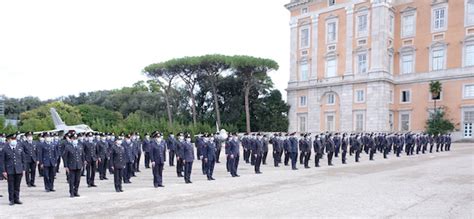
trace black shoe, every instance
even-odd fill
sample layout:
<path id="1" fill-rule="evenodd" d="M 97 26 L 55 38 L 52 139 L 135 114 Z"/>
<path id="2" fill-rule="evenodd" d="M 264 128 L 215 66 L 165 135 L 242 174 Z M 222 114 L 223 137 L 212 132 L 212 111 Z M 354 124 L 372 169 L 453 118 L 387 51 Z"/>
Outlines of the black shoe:
<path id="1" fill-rule="evenodd" d="M 215 180 L 215 178 L 211 177 L 211 180 Z"/>
<path id="2" fill-rule="evenodd" d="M 258 171 L 260 172 L 255 173 L 258 174 L 262 174 L 262 172 Z"/>
<path id="3" fill-rule="evenodd" d="M 305 169 L 309 169 L 310 167 L 309 166 L 305 166 Z"/>
<path id="4" fill-rule="evenodd" d="M 70 194 L 70 198 L 74 198 L 76 196 L 74 194 Z"/>
<path id="5" fill-rule="evenodd" d="M 4 196 L 2 195 L 0 195 L 0 198 Z"/>
<path id="6" fill-rule="evenodd" d="M 292 170 L 298 170 L 298 168 L 292 168 Z"/>
<path id="7" fill-rule="evenodd" d="M 119 189 L 115 189 L 115 190 L 118 194 L 120 191 Z"/>
<path id="8" fill-rule="evenodd" d="M 211 181 L 211 178 L 208 177 L 207 180 L 210 181 Z"/>
<path id="9" fill-rule="evenodd" d="M 166 187 L 163 185 L 158 185 L 158 187 Z"/>
<path id="10" fill-rule="evenodd" d="M 9 204 L 11 206 L 12 206 L 16 203 L 10 201 Z"/>
<path id="11" fill-rule="evenodd" d="M 57 191 L 55 189 L 50 189 L 49 191 L 53 192 Z"/>
<path id="12" fill-rule="evenodd" d="M 77 193 L 73 196 L 78 197 L 79 197 L 81 196 Z"/>
<path id="13" fill-rule="evenodd" d="M 47 193 L 51 191 L 48 189 L 45 190 Z"/>
<path id="14" fill-rule="evenodd" d="M 17 204 L 22 205 L 23 204 L 20 200 L 16 200 L 15 202 L 14 200 L 14 204 Z"/>
<path id="15" fill-rule="evenodd" d="M 108 180 L 108 178 L 107 177 L 103 177 L 104 180 Z"/>
<path id="16" fill-rule="evenodd" d="M 31 184 L 32 187 L 36 187 L 36 185 L 35 184 Z"/>
<path id="17" fill-rule="evenodd" d="M 220 163 L 220 161 L 216 161 L 216 163 Z"/>
<path id="18" fill-rule="evenodd" d="M 124 190 L 122 189 L 120 189 L 120 192 L 124 192 Z"/>
<path id="19" fill-rule="evenodd" d="M 93 184 L 92 183 L 91 187 L 97 187 L 97 185 Z"/>

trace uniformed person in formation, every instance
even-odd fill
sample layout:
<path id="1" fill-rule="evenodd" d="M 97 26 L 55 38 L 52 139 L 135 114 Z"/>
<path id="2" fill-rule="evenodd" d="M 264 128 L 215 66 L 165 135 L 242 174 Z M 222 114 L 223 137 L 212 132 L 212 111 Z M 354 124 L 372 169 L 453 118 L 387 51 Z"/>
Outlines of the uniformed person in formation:
<path id="1" fill-rule="evenodd" d="M 4 133 L 0 133 L 0 181 L 4 179 L 3 174 L 4 171 L 3 170 L 4 165 L 3 164 L 3 147 L 4 149 L 6 138 L 5 140 L 5 135 Z M 0 197 L 4 197 L 1 195 L 0 193 Z"/>
<path id="2" fill-rule="evenodd" d="M 169 151 L 169 166 L 174 166 L 174 162 L 175 158 L 177 155 L 176 150 L 177 152 L 177 142 L 176 138 L 175 138 L 173 133 L 171 132 L 169 135 L 166 143 Z"/>
<path id="3" fill-rule="evenodd" d="M 113 145 L 110 150 L 110 164 L 113 171 L 114 177 L 114 183 L 115 191 L 118 192 L 123 192 L 122 186 L 123 176 L 124 171 L 128 160 L 125 149 L 123 145 L 123 137 L 115 137 L 113 143 L 114 141 Z"/>
<path id="4" fill-rule="evenodd" d="M 142 149 L 144 153 L 144 157 L 145 167 L 146 169 L 150 168 L 150 146 L 149 148 L 150 141 L 150 137 L 148 133 L 145 133 L 145 136 L 142 142 Z"/>
<path id="5" fill-rule="evenodd" d="M 254 169 L 256 174 L 261 174 L 260 167 L 262 162 L 263 150 L 263 142 L 262 137 L 260 133 L 258 133 L 255 140 L 254 141 L 254 146 L 252 149 L 252 155 L 254 158 Z"/>
<path id="6" fill-rule="evenodd" d="M 237 174 L 240 156 L 240 143 L 238 140 L 237 133 L 233 133 L 232 138 L 231 137 L 228 141 L 229 147 L 230 169 L 230 172 L 232 177 L 239 177 L 241 176 Z"/>
<path id="7" fill-rule="evenodd" d="M 211 137 L 210 141 L 207 142 L 202 151 L 203 159 L 206 165 L 206 171 L 207 179 L 210 180 L 215 180 L 213 177 L 214 167 L 215 167 L 217 152 L 216 154 L 217 148 L 216 143 L 213 138 L 215 137 Z M 210 137 L 208 136 L 207 136 L 205 137 Z"/>
<path id="8" fill-rule="evenodd" d="M 342 164 L 346 164 L 346 158 L 347 152 L 349 141 L 349 140 L 346 133 L 343 133 L 343 134 L 340 140 L 341 142 L 341 158 Z"/>
<path id="9" fill-rule="evenodd" d="M 301 146 L 302 148 L 301 153 L 303 154 L 299 156 L 303 156 L 303 163 L 305 168 L 310 168 L 309 166 L 309 162 L 311 155 L 311 146 L 310 135 L 311 134 L 307 133 L 305 135 L 304 133 L 304 138 L 300 140 L 302 145 Z"/>
<path id="10" fill-rule="evenodd" d="M 295 133 L 292 133 L 290 138 L 289 139 L 289 150 L 291 161 L 292 170 L 297 170 L 296 163 L 297 163 L 298 153 L 298 142 L 296 136 L 295 138 Z"/>
<path id="11" fill-rule="evenodd" d="M 194 148 L 191 141 L 191 137 L 190 134 L 187 134 L 183 137 L 185 137 L 185 141 L 181 144 L 183 144 L 183 153 L 184 173 L 184 179 L 187 184 L 192 183 L 191 178 L 192 167 L 194 159 L 195 159 L 194 154 Z"/>
<path id="12" fill-rule="evenodd" d="M 332 161 L 333 155 L 335 151 L 335 145 L 333 139 L 333 137 L 330 133 L 327 137 L 325 142 L 326 142 L 325 146 L 327 154 L 328 162 L 328 166 L 333 166 Z"/>
<path id="13" fill-rule="evenodd" d="M 267 159 L 269 148 L 269 139 L 267 135 L 265 134 L 262 139 L 263 143 L 263 149 L 262 164 L 265 165 L 268 163 L 266 161 Z"/>
<path id="14" fill-rule="evenodd" d="M 110 157 L 110 153 L 109 146 L 108 142 L 106 141 L 106 137 L 104 133 L 100 133 L 100 139 L 97 143 L 98 157 L 98 163 L 99 179 L 102 180 L 107 180 L 106 173 L 107 173 L 108 161 Z"/>
<path id="15" fill-rule="evenodd" d="M 123 180 L 125 184 L 128 184 L 132 182 L 130 180 L 133 174 L 133 164 L 135 160 L 135 158 L 133 154 L 133 148 L 129 133 L 127 134 L 122 142 L 123 147 L 125 148 L 126 160 L 126 166 L 124 170 L 123 171 Z M 123 136 L 123 135 L 124 134 L 120 135 Z"/>
<path id="16" fill-rule="evenodd" d="M 96 187 L 95 182 L 95 174 L 97 170 L 98 158 L 98 149 L 96 143 L 94 142 L 94 138 L 92 133 L 88 133 L 87 132 L 86 137 L 84 144 L 84 151 L 86 159 L 87 164 L 86 167 L 86 180 L 88 187 Z"/>
<path id="17" fill-rule="evenodd" d="M 281 162 L 281 154 L 283 149 L 282 147 L 281 132 L 279 135 L 275 133 L 273 138 L 272 138 L 270 143 L 272 144 L 273 152 L 274 165 L 275 167 L 279 167 L 279 165 Z"/>
<path id="18" fill-rule="evenodd" d="M 23 204 L 20 200 L 20 188 L 22 176 L 25 169 L 24 166 L 25 156 L 23 148 L 17 143 L 17 134 L 11 134 L 6 137 L 6 142 L 3 148 L 1 157 L 2 161 L 0 162 L 2 165 L 1 170 L 4 178 L 7 179 L 8 185 L 9 203 L 11 206 L 15 204 Z"/>
<path id="19" fill-rule="evenodd" d="M 153 139 L 150 143 L 150 155 L 152 168 L 153 178 L 153 183 L 155 188 L 162 187 L 164 187 L 163 182 L 163 171 L 164 165 L 166 161 L 166 142 L 162 139 L 162 135 L 160 132 L 156 131 L 155 132 L 151 134 Z"/>
<path id="20" fill-rule="evenodd" d="M 50 133 L 43 133 L 43 137 L 45 138 L 45 142 L 39 145 L 38 152 L 38 156 L 39 164 L 43 172 L 44 184 L 46 192 L 54 192 L 54 181 L 56 174 L 56 167 L 58 155 L 57 148 L 53 145 Z"/>
<path id="21" fill-rule="evenodd" d="M 177 162 L 176 166 L 177 176 L 180 177 L 185 177 L 183 176 L 184 166 L 184 142 L 185 144 L 184 134 L 182 133 L 178 133 L 177 138 L 178 136 L 178 140 L 176 143 L 176 154 Z"/>
<path id="22" fill-rule="evenodd" d="M 78 141 L 78 137 L 75 133 L 70 133 L 71 143 L 67 143 L 63 154 L 64 166 L 69 177 L 69 192 L 71 198 L 80 196 L 78 192 L 81 176 L 81 170 L 84 164 L 86 164 L 83 143 Z"/>
<path id="23" fill-rule="evenodd" d="M 33 141 L 33 133 L 31 132 L 25 132 L 26 140 L 22 144 L 25 154 L 25 175 L 26 183 L 28 187 L 36 187 L 35 183 L 36 167 L 38 163 L 38 160 L 37 153 L 38 155 L 36 142 Z"/>

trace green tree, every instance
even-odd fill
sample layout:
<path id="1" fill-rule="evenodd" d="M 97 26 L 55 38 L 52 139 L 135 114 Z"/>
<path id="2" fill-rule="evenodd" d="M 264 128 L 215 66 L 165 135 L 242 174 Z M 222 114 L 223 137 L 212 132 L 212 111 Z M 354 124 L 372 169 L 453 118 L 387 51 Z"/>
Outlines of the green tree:
<path id="1" fill-rule="evenodd" d="M 50 130 L 54 129 L 54 125 L 50 113 L 50 108 L 55 108 L 58 113 L 64 122 L 69 125 L 74 125 L 82 123 L 82 118 L 79 110 L 75 107 L 66 104 L 61 102 L 53 102 L 42 106 L 36 109 L 24 112 L 20 115 L 20 123 L 19 130 L 23 132 L 30 131 L 39 131 Z"/>
<path id="2" fill-rule="evenodd" d="M 442 110 L 435 110 L 427 121 L 426 124 L 426 132 L 430 134 L 445 134 L 453 130 L 454 128 L 454 124 L 449 120 L 445 118 L 445 112 Z"/>
<path id="3" fill-rule="evenodd" d="M 279 66 L 276 62 L 270 59 L 266 59 L 253 57 L 249 56 L 233 56 L 231 64 L 235 74 L 239 76 L 243 79 L 244 99 L 245 104 L 246 126 L 246 131 L 251 133 L 250 122 L 250 116 L 249 97 L 250 89 L 267 76 L 267 72 L 274 70 L 278 70 Z"/>
<path id="4" fill-rule="evenodd" d="M 434 100 L 434 108 L 435 112 L 437 110 L 436 103 L 437 99 L 439 99 L 442 89 L 442 84 L 438 81 L 431 81 L 429 85 L 429 91 L 430 91 L 432 95 L 432 99 Z"/>

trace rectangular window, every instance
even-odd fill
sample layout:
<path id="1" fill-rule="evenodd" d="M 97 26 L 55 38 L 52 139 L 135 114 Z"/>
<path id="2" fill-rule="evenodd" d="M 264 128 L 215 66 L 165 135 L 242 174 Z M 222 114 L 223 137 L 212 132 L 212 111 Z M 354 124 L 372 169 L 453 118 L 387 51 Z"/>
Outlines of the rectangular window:
<path id="1" fill-rule="evenodd" d="M 334 125 L 335 127 L 334 115 L 326 115 L 326 130 L 329 131 L 334 131 L 335 129 Z"/>
<path id="2" fill-rule="evenodd" d="M 434 48 L 432 52 L 432 70 L 434 71 L 439 70 L 444 70 L 445 52 L 443 48 Z"/>
<path id="3" fill-rule="evenodd" d="M 307 97 L 305 96 L 301 96 L 300 99 L 300 107 L 306 107 L 307 103 Z"/>
<path id="4" fill-rule="evenodd" d="M 465 18 L 466 25 L 474 25 L 474 0 L 467 0 L 466 13 L 465 11 L 466 20 Z"/>
<path id="5" fill-rule="evenodd" d="M 389 98 L 391 104 L 392 103 L 393 103 L 394 96 L 393 98 L 394 94 L 393 96 L 393 90 L 390 90 L 389 92 L 390 98 L 389 96 L 390 100 Z"/>
<path id="6" fill-rule="evenodd" d="M 389 30 L 392 35 L 394 32 L 394 15 L 392 14 L 390 14 L 389 19 L 389 28 L 390 28 Z"/>
<path id="7" fill-rule="evenodd" d="M 390 131 L 394 131 L 394 116 L 393 112 L 390 112 L 389 115 L 389 123 Z"/>
<path id="8" fill-rule="evenodd" d="M 402 37 L 407 37 L 412 36 L 414 35 L 415 27 L 415 16 L 416 15 L 413 14 L 409 15 L 403 16 L 402 21 Z"/>
<path id="9" fill-rule="evenodd" d="M 362 53 L 358 55 L 358 73 L 367 73 L 367 55 L 366 53 Z"/>
<path id="10" fill-rule="evenodd" d="M 300 66 L 300 80 L 305 81 L 303 80 L 308 80 L 308 64 L 306 63 L 302 63 Z"/>
<path id="11" fill-rule="evenodd" d="M 307 28 L 302 28 L 300 32 L 300 48 L 305 48 L 309 47 L 309 28 L 305 27 Z"/>
<path id="12" fill-rule="evenodd" d="M 362 112 L 358 112 L 356 113 L 355 114 L 355 131 L 359 132 L 364 131 L 364 123 L 365 125 L 364 113 Z"/>
<path id="13" fill-rule="evenodd" d="M 306 115 L 301 115 L 303 116 L 299 116 L 299 132 L 306 132 Z"/>
<path id="14" fill-rule="evenodd" d="M 463 94 L 465 95 L 463 95 L 465 99 L 467 99 L 474 98 L 474 84 L 469 84 L 471 85 L 464 85 Z"/>
<path id="15" fill-rule="evenodd" d="M 364 90 L 356 90 L 356 101 L 354 102 L 359 103 L 361 103 L 365 101 L 365 94 Z"/>
<path id="16" fill-rule="evenodd" d="M 433 10 L 433 14 L 432 21 L 433 22 L 432 26 L 434 31 L 444 30 L 446 27 L 446 8 L 444 7 L 440 8 L 438 8 Z"/>
<path id="17" fill-rule="evenodd" d="M 301 9 L 301 14 L 306 14 L 308 12 L 308 8 L 306 7 Z"/>
<path id="18" fill-rule="evenodd" d="M 328 23 L 327 24 L 327 41 L 328 43 L 335 42 L 336 40 L 336 22 L 330 22 Z"/>
<path id="19" fill-rule="evenodd" d="M 335 5 L 335 0 L 328 0 L 328 5 L 331 6 Z"/>
<path id="20" fill-rule="evenodd" d="M 411 101 L 411 97 L 410 92 L 409 90 L 405 90 L 401 92 L 401 102 L 404 103 L 409 103 Z"/>
<path id="21" fill-rule="evenodd" d="M 400 131 L 409 131 L 410 129 L 410 114 L 408 113 L 400 113 Z"/>
<path id="22" fill-rule="evenodd" d="M 403 54 L 401 57 L 402 66 L 401 64 L 402 72 L 400 73 L 405 74 L 413 73 L 413 69 L 414 65 L 413 59 L 414 55 L 412 54 Z"/>
<path id="23" fill-rule="evenodd" d="M 368 16 L 367 14 L 363 14 L 358 16 L 358 24 L 357 26 L 358 36 L 365 36 L 367 35 L 368 25 Z"/>
<path id="24" fill-rule="evenodd" d="M 327 60 L 326 65 L 326 76 L 329 77 L 335 77 L 337 75 L 336 72 L 336 59 L 334 58 Z"/>
<path id="25" fill-rule="evenodd" d="M 333 105 L 335 102 L 335 95 L 331 93 L 332 94 L 328 94 L 327 97 L 327 104 L 329 105 Z"/>
<path id="26" fill-rule="evenodd" d="M 470 44 L 472 45 L 466 45 L 465 50 L 465 66 L 474 66 L 474 44 Z"/>

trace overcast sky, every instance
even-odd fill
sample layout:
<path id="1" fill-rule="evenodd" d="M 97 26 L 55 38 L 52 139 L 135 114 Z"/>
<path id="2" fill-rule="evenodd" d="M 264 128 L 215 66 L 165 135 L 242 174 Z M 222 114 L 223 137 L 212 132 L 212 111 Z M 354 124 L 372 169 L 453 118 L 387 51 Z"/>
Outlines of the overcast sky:
<path id="1" fill-rule="evenodd" d="M 218 53 L 230 55 L 243 54 L 274 59 L 280 66 L 280 70 L 270 74 L 276 86 L 287 99 L 285 90 L 289 75 L 289 13 L 283 6 L 288 0 L 136 0 L 132 1 L 110 0 L 53 1 L 47 0 L 7 0 L 0 2 L 0 93 L 10 97 L 37 96 L 43 100 L 83 92 L 119 88 L 130 85 L 139 80 L 147 80 L 140 70 L 149 64 L 177 57 Z"/>

